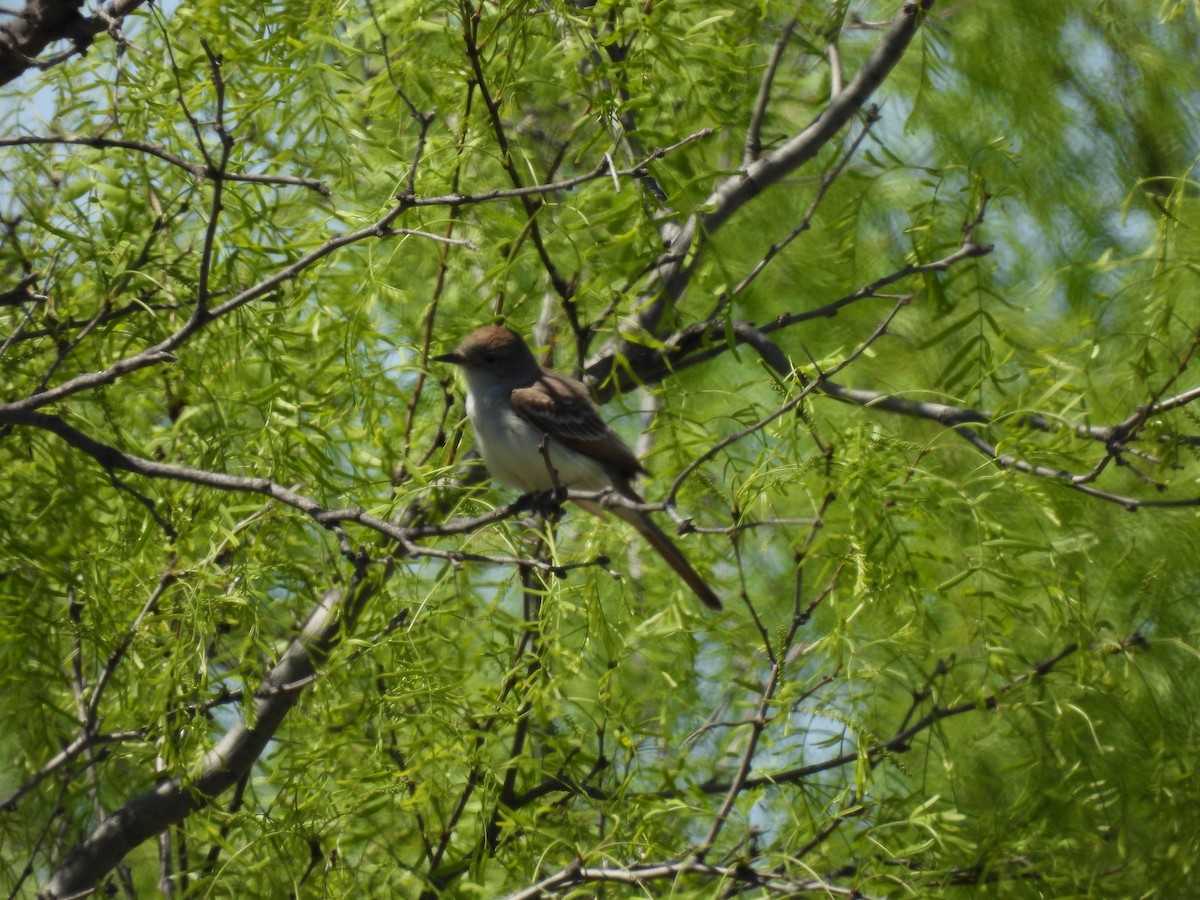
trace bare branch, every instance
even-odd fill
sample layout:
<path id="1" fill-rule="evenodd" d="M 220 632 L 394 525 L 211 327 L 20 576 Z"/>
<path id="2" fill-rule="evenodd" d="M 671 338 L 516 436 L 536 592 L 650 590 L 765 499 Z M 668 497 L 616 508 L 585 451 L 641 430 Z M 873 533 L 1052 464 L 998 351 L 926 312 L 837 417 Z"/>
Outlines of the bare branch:
<path id="1" fill-rule="evenodd" d="M 27 0 L 23 11 L 15 16 L 13 21 L 0 26 L 0 86 L 9 83 L 30 68 L 46 69 L 76 55 L 85 54 L 96 36 L 103 33 L 119 35 L 119 22 L 143 4 L 144 0 L 115 0 L 98 7 L 95 14 L 86 18 L 80 14 L 81 0 Z M 37 59 L 47 46 L 59 40 L 71 41 L 72 47 L 49 58 Z"/>
<path id="2" fill-rule="evenodd" d="M 261 684 L 262 695 L 256 692 L 252 715 L 241 719 L 207 752 L 190 777 L 165 779 L 109 816 L 68 856 L 46 885 L 45 896 L 66 898 L 91 890 L 130 850 L 212 801 L 235 784 L 250 769 L 303 692 L 296 685 L 306 685 L 352 628 L 366 602 L 377 589 L 365 579 L 365 560 L 356 565 L 356 573 L 346 590 L 329 590 L 315 606 L 303 628 Z"/>
<path id="3" fill-rule="evenodd" d="M 699 252 L 715 232 L 739 210 L 764 191 L 813 158 L 865 104 L 903 55 L 934 0 L 907 0 L 894 18 L 880 43 L 852 80 L 805 129 L 777 149 L 746 166 L 741 172 L 721 182 L 699 207 L 703 212 L 693 214 L 680 229 L 661 256 L 643 298 L 646 302 L 636 319 L 643 330 L 654 334 L 665 307 L 674 305 L 682 296 L 691 279 L 692 270 Z"/>
<path id="4" fill-rule="evenodd" d="M 508 896 L 507 900 L 527 900 L 564 895 L 581 885 L 593 883 L 611 883 L 633 886 L 652 894 L 660 892 L 652 886 L 659 881 L 673 881 L 684 875 L 704 876 L 747 888 L 761 888 L 778 895 L 795 897 L 812 894 L 824 897 L 870 898 L 856 888 L 843 888 L 822 879 L 797 880 L 770 873 L 759 873 L 751 865 L 720 866 L 689 859 L 674 862 L 648 863 L 626 867 L 608 866 L 586 866 L 580 861 L 529 886 Z"/>
<path id="5" fill-rule="evenodd" d="M 146 739 L 145 731 L 140 730 L 116 732 L 104 734 L 88 733 L 81 734 L 69 743 L 65 748 L 44 764 L 36 773 L 11 795 L 0 801 L 0 811 L 10 811 L 16 808 L 17 803 L 32 791 L 47 778 L 62 768 L 87 750 L 110 743 L 134 741 L 142 741 Z"/>
<path id="6" fill-rule="evenodd" d="M 774 44 L 763 75 L 761 79 L 758 92 L 747 129 L 743 158 L 743 166 L 748 165 L 759 157 L 761 150 L 761 131 L 770 97 L 771 88 L 780 63 L 798 21 L 794 15 L 785 22 Z"/>
<path id="7" fill-rule="evenodd" d="M 280 286 L 292 280 L 315 263 L 344 246 L 370 239 L 388 236 L 390 224 L 409 207 L 408 201 L 400 200 L 374 223 L 365 227 L 333 238 L 228 300 L 210 309 L 204 319 L 193 318 L 166 339 L 132 356 L 117 361 L 105 369 L 81 374 L 56 386 L 0 407 L 0 412 L 28 411 L 37 409 L 77 393 L 112 383 L 127 373 L 174 360 L 173 352 L 185 343 L 197 330 L 239 308 L 270 293 Z"/>
<path id="8" fill-rule="evenodd" d="M 1053 480 L 1081 493 L 1119 505 L 1130 511 L 1145 507 L 1171 508 L 1199 506 L 1200 497 L 1173 499 L 1139 499 L 1099 490 L 1089 486 L 1089 477 L 1030 463 L 1013 455 L 999 452 L 998 447 L 970 426 L 1000 424 L 1007 420 L 992 412 L 921 401 L 913 401 L 873 391 L 849 387 L 821 378 L 814 388 L 828 396 L 868 408 L 931 421 L 948 427 L 999 467 Z M 1079 437 L 1110 444 L 1122 434 L 1127 424 L 1179 407 L 1200 398 L 1200 388 L 1187 391 L 1156 404 L 1146 404 L 1138 413 L 1116 426 L 1071 426 L 1040 415 L 1020 415 L 1009 417 L 1014 427 L 1046 432 L 1068 430 Z"/>
<path id="9" fill-rule="evenodd" d="M 215 178 L 217 174 L 210 166 L 191 162 L 159 145 L 144 141 L 92 136 L 66 135 L 29 136 L 0 138 L 0 147 L 48 145 L 83 146 L 99 149 L 122 149 L 153 156 L 198 178 L 207 179 Z M 316 192 L 326 197 L 331 196 L 331 190 L 320 180 L 281 175 L 226 172 L 220 176 L 226 181 L 302 187 Z"/>

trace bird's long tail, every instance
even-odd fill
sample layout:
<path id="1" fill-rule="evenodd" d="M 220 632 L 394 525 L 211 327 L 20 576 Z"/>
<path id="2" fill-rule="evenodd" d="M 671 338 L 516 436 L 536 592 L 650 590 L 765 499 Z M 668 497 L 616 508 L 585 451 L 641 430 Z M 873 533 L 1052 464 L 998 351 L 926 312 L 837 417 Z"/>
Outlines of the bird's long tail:
<path id="1" fill-rule="evenodd" d="M 713 610 L 719 610 L 723 608 L 721 601 L 702 576 L 695 570 L 687 559 L 666 534 L 646 513 L 624 507 L 612 507 L 609 511 L 635 528 L 696 595 L 705 606 Z"/>

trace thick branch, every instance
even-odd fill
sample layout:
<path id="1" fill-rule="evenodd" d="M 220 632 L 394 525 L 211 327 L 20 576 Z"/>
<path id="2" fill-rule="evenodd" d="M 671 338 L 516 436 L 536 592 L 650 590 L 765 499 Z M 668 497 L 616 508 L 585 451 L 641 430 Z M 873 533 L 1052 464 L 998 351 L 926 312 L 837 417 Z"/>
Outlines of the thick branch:
<path id="1" fill-rule="evenodd" d="M 344 626 L 349 628 L 374 589 L 361 579 L 362 571 L 348 590 L 329 590 L 317 605 L 302 630 L 254 694 L 253 715 L 237 722 L 203 758 L 192 776 L 166 779 L 110 815 L 73 851 L 51 879 L 42 897 L 64 899 L 90 890 L 135 847 L 211 802 L 248 772 L 317 671 L 341 640 Z"/>
<path id="2" fill-rule="evenodd" d="M 0 86 L 9 83 L 31 67 L 48 68 L 76 54 L 85 54 L 96 35 L 116 30 L 122 20 L 140 6 L 145 0 L 115 0 L 98 9 L 94 15 L 86 18 L 79 13 L 83 0 L 27 0 L 24 10 L 14 16 L 14 20 L 0 27 Z M 39 60 L 39 56 L 50 44 L 60 40 L 72 41 L 69 50 L 50 58 Z"/>
<path id="3" fill-rule="evenodd" d="M 710 319 L 687 326 L 664 340 L 664 347 L 656 352 L 643 351 L 626 358 L 622 367 L 609 375 L 615 356 L 611 350 L 587 368 L 586 375 L 589 381 L 599 385 L 594 394 L 601 402 L 618 393 L 661 381 L 664 377 L 704 363 L 727 352 L 734 346 L 748 344 L 761 353 L 768 344 L 773 350 L 763 358 L 781 375 L 788 376 L 792 367 L 780 350 L 767 339 L 767 335 L 806 321 L 834 317 L 844 308 L 865 299 L 885 297 L 895 302 L 897 296 L 882 294 L 883 289 L 915 274 L 945 271 L 967 260 L 986 256 L 995 249 L 989 244 L 976 244 L 968 233 L 959 247 L 944 257 L 927 263 L 910 263 L 840 298 L 815 309 L 781 315 L 762 326 L 734 320 Z"/>
<path id="4" fill-rule="evenodd" d="M 666 305 L 673 305 L 682 295 L 690 280 L 695 255 L 711 235 L 751 200 L 810 160 L 857 114 L 903 55 L 934 0 L 905 3 L 892 22 L 882 41 L 845 89 L 835 97 L 811 124 L 776 150 L 747 165 L 741 172 L 723 181 L 699 207 L 706 212 L 693 214 L 681 228 L 662 255 L 652 277 L 649 294 L 656 297 L 639 316 L 639 325 L 653 333 Z"/>

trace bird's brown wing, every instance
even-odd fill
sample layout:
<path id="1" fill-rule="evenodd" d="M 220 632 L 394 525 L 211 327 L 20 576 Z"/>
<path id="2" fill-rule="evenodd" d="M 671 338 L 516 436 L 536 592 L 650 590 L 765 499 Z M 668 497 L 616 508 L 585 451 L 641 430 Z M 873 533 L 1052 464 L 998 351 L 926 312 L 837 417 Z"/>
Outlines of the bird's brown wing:
<path id="1" fill-rule="evenodd" d="M 599 414 L 583 384 L 548 370 L 543 370 L 542 376 L 530 386 L 513 390 L 511 398 L 514 409 L 535 427 L 570 448 L 602 462 L 628 480 L 645 471 L 632 449 L 612 430 Z"/>

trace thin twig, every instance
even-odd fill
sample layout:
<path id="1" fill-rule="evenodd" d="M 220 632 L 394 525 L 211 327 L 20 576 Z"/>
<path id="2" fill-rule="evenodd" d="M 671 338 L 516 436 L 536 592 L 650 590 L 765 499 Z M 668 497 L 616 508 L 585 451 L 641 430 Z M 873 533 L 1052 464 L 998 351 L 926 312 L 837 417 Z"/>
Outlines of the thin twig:
<path id="1" fill-rule="evenodd" d="M 813 381 L 799 391 L 794 397 L 760 420 L 716 442 L 684 468 L 672 483 L 667 493 L 667 501 L 672 502 L 685 482 L 699 467 L 715 457 L 727 447 L 763 429 L 772 422 L 796 408 L 817 389 L 818 381 Z M 900 299 L 889 313 L 876 327 L 873 332 L 831 370 L 829 374 L 834 374 L 850 364 L 886 333 L 892 321 L 912 299 L 911 295 Z"/>
<path id="2" fill-rule="evenodd" d="M 658 881 L 676 881 L 685 875 L 704 876 L 733 885 L 764 889 L 782 896 L 795 897 L 807 894 L 828 897 L 840 897 L 870 900 L 859 888 L 843 888 L 821 878 L 793 879 L 778 875 L 758 873 L 751 865 L 742 863 L 732 866 L 715 865 L 692 859 L 671 862 L 635 864 L 626 867 L 614 866 L 586 866 L 579 861 L 521 890 L 507 896 L 506 900 L 531 900 L 564 895 L 581 885 L 610 883 L 631 886 L 648 895 L 658 895 L 662 890 L 653 886 Z"/>
<path id="3" fill-rule="evenodd" d="M 582 174 L 552 182 L 502 189 L 497 189 L 471 194 L 452 193 L 443 195 L 411 198 L 410 205 L 416 208 L 425 207 L 446 207 L 455 208 L 492 202 L 499 199 L 517 199 L 567 191 L 594 180 L 611 179 L 614 173 L 605 158 L 601 158 L 593 168 Z M 634 165 L 616 170 L 615 175 L 621 178 L 641 178 L 650 164 L 694 142 L 711 136 L 715 133 L 713 129 L 705 127 L 672 144 L 655 150 Z"/>
<path id="4" fill-rule="evenodd" d="M 90 695 L 85 710 L 85 729 L 94 728 L 98 718 L 98 709 L 109 681 L 130 647 L 142 622 L 157 609 L 159 603 L 169 587 L 178 580 L 179 575 L 174 569 L 177 557 L 171 563 L 161 577 L 148 598 L 127 629 L 124 638 L 110 653 L 103 669 L 92 686 Z"/>
<path id="5" fill-rule="evenodd" d="M 113 743 L 146 740 L 146 731 L 141 729 L 120 732 L 80 734 L 57 754 L 41 766 L 35 774 L 24 783 L 12 794 L 0 801 L 0 812 L 13 811 L 20 800 L 31 792 L 43 781 L 84 752 L 95 747 Z"/>
<path id="6" fill-rule="evenodd" d="M 214 171 L 210 166 L 193 163 L 159 145 L 144 141 L 92 136 L 66 135 L 43 135 L 0 138 L 0 147 L 39 145 L 53 145 L 84 146 L 99 149 L 122 149 L 150 155 L 181 169 L 198 178 L 209 179 L 214 178 Z M 314 191 L 325 197 L 331 196 L 331 190 L 320 180 L 293 176 L 226 172 L 222 176 L 225 181 L 299 187 Z"/>
<path id="7" fill-rule="evenodd" d="M 409 208 L 409 203 L 402 198 L 375 222 L 365 227 L 330 239 L 293 262 L 222 303 L 210 308 L 206 317 L 200 320 L 194 316 L 172 335 L 132 356 L 114 362 L 105 369 L 84 373 L 38 393 L 0 406 L 0 412 L 30 411 L 56 402 L 68 396 L 112 383 L 127 373 L 174 360 L 174 351 L 184 344 L 197 330 L 253 301 L 270 294 L 280 286 L 294 279 L 317 262 L 343 247 L 366 240 L 388 236 L 391 223 Z"/>
<path id="8" fill-rule="evenodd" d="M 746 779 L 743 785 L 744 790 L 777 785 L 802 783 L 821 773 L 855 764 L 864 759 L 872 767 L 891 755 L 908 751 L 913 738 L 944 720 L 983 710 L 994 710 L 1000 706 L 1001 700 L 1024 685 L 1048 677 L 1061 662 L 1078 651 L 1080 646 L 1072 643 L 1057 653 L 1033 666 L 985 697 L 947 707 L 936 707 L 919 720 L 898 729 L 891 738 L 872 745 L 861 751 L 856 750 L 821 762 Z M 1134 634 L 1120 641 L 1093 645 L 1090 649 L 1099 654 L 1115 654 L 1146 646 L 1147 640 L 1140 635 Z M 704 793 L 727 793 L 730 782 L 714 780 L 697 786 Z M 646 796 L 673 796 L 672 792 L 657 792 Z"/>
<path id="9" fill-rule="evenodd" d="M 709 318 L 715 320 L 718 314 L 731 300 L 744 292 L 776 256 L 802 234 L 810 230 L 813 219 L 830 188 L 844 171 L 875 123 L 879 121 L 878 109 L 872 105 L 866 112 L 862 128 L 834 166 L 822 176 L 820 183 L 807 209 L 798 224 L 784 237 L 770 245 L 764 255 L 734 287 L 719 298 L 717 308 Z"/>
<path id="10" fill-rule="evenodd" d="M 777 654 L 768 642 L 767 651 L 771 664 L 770 670 L 759 699 L 756 711 L 750 723 L 750 732 L 741 756 L 736 774 L 730 782 L 723 801 L 714 817 L 707 833 L 693 853 L 693 859 L 703 863 L 715 843 L 748 779 L 761 738 L 772 718 L 769 712 L 777 691 L 782 684 L 791 646 L 812 610 L 833 592 L 841 572 L 840 566 L 823 589 L 812 600 L 805 615 L 794 615 Z"/>
<path id="11" fill-rule="evenodd" d="M 481 51 L 478 40 L 480 14 L 470 0 L 461 0 L 462 21 L 465 50 L 481 99 L 484 104 L 497 144 L 498 153 L 505 162 L 504 168 L 515 190 L 521 190 L 525 187 L 500 111 L 500 107 L 489 86 L 489 81 L 484 71 Z M 565 277 L 552 258 L 543 237 L 539 216 L 542 206 L 542 201 L 533 194 L 519 194 L 519 198 L 526 216 L 526 226 L 542 265 L 569 321 L 576 332 L 580 329 L 574 295 L 578 276 Z M 600 165 L 601 171 L 608 172 L 608 165 L 602 160 Z"/>
<path id="12" fill-rule="evenodd" d="M 761 132 L 765 117 L 775 76 L 798 20 L 793 16 L 785 22 L 773 46 L 763 75 L 760 81 L 758 92 L 751 114 L 744 144 L 743 165 L 748 165 L 759 157 L 761 150 Z"/>
<path id="13" fill-rule="evenodd" d="M 815 385 L 815 389 L 826 395 L 874 410 L 893 413 L 935 422 L 949 428 L 999 467 L 1055 481 L 1073 490 L 1133 511 L 1142 508 L 1178 508 L 1200 506 L 1200 497 L 1173 499 L 1141 499 L 1100 490 L 1090 486 L 1082 477 L 1069 471 L 1030 463 L 1012 454 L 1001 453 L 996 445 L 970 426 L 996 424 L 1006 420 L 991 412 L 922 401 L 913 401 L 873 391 L 849 387 L 821 378 Z M 1015 427 L 1050 432 L 1066 430 L 1086 439 L 1110 442 L 1121 426 L 1069 426 L 1038 415 L 1015 415 L 1010 418 Z M 1156 404 L 1143 406 L 1146 416 L 1155 415 L 1157 410 L 1167 411 L 1200 399 L 1200 390 L 1190 390 Z"/>

